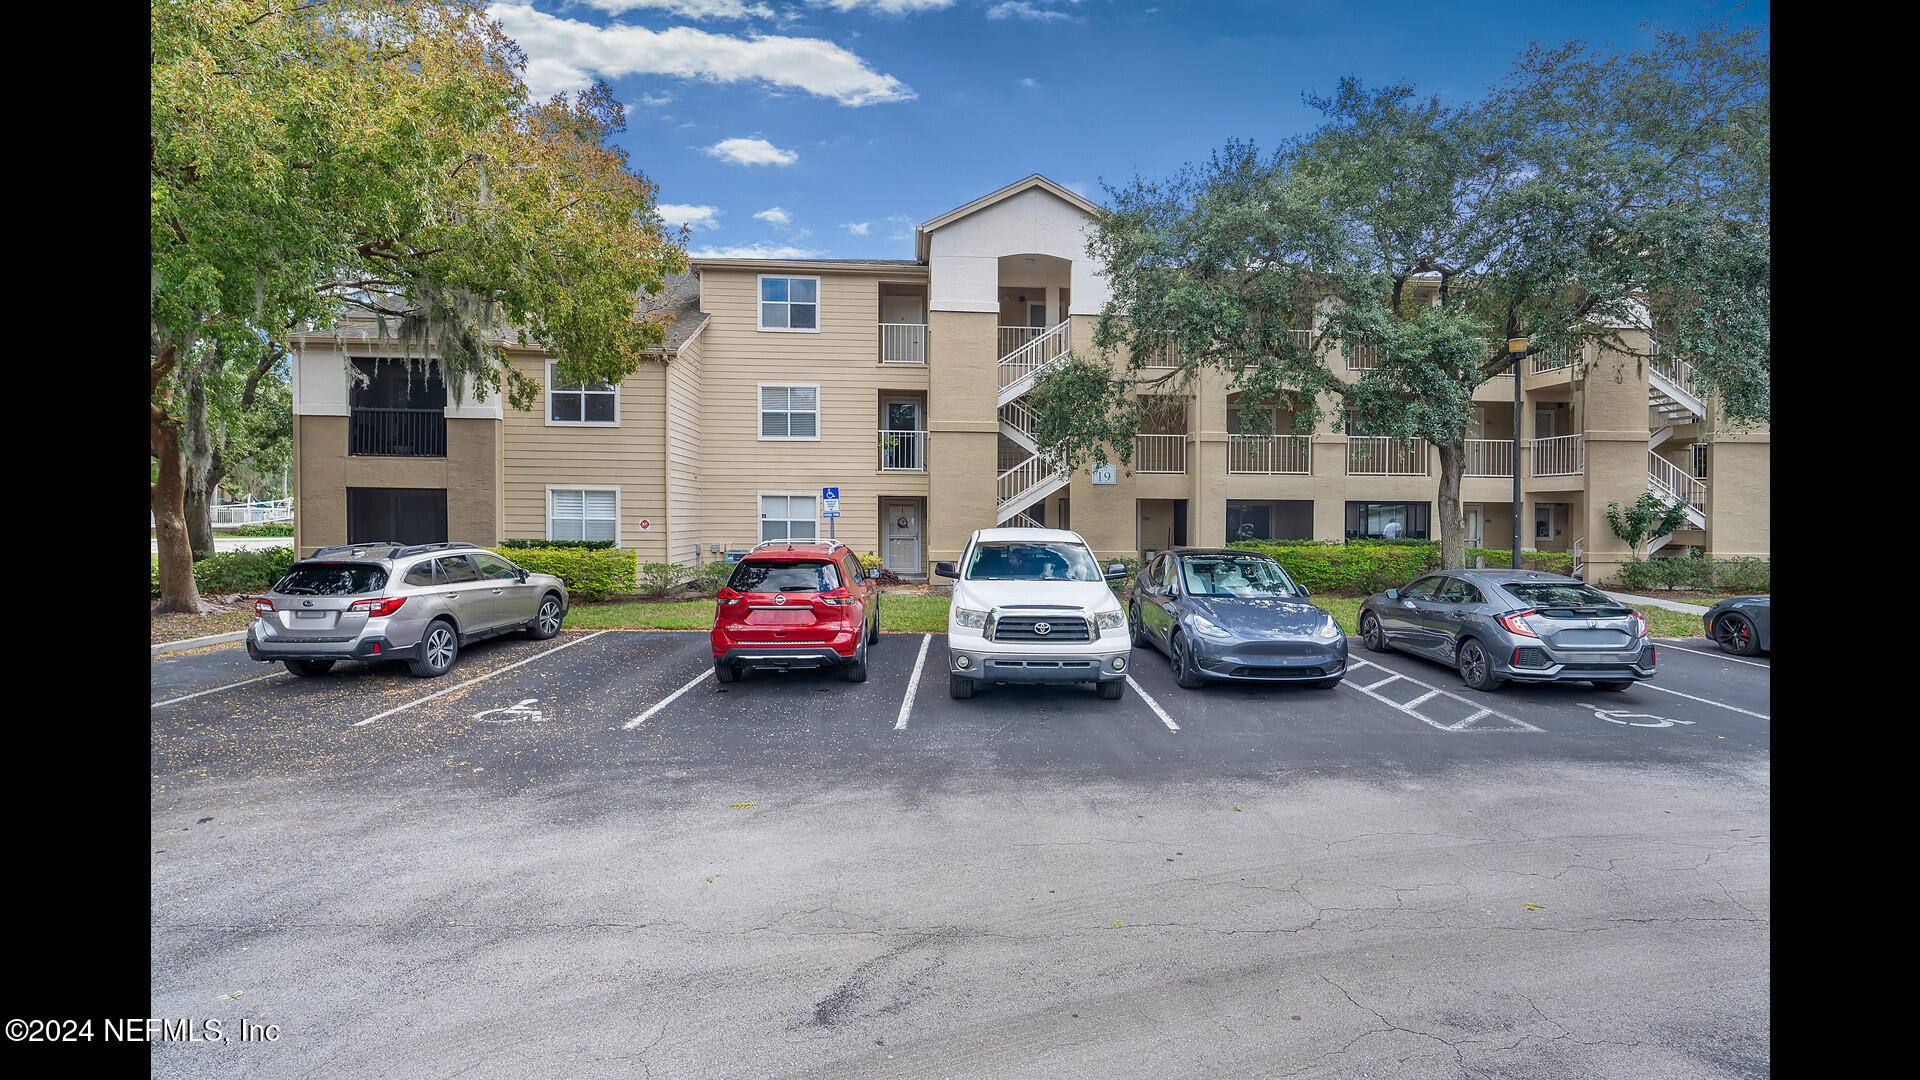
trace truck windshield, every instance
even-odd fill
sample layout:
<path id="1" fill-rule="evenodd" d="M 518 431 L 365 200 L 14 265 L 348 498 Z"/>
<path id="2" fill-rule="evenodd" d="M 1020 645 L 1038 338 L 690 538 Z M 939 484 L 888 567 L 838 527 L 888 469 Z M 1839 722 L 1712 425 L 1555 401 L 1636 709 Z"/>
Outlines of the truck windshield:
<path id="1" fill-rule="evenodd" d="M 965 577 L 970 580 L 1029 580 L 1098 581 L 1104 580 L 1092 555 L 1085 547 L 1067 542 L 1009 541 L 984 543 L 976 545 L 965 569 Z"/>

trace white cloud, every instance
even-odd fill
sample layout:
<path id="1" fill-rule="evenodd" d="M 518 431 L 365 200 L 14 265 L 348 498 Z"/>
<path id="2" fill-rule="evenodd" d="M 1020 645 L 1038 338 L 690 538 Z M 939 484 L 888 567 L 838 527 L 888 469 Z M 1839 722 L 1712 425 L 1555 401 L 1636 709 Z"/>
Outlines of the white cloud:
<path id="1" fill-rule="evenodd" d="M 1025 77 L 1017 80 L 1017 84 L 1023 87 L 1029 88 L 1033 88 L 1037 85 L 1036 80 L 1030 77 Z"/>
<path id="2" fill-rule="evenodd" d="M 783 167 L 799 160 L 797 152 L 782 149 L 761 138 L 746 138 L 736 137 L 723 140 L 703 150 L 707 154 L 739 165 L 774 165 Z"/>
<path id="3" fill-rule="evenodd" d="M 988 19 L 997 20 L 1015 17 L 1039 21 L 1062 20 L 1074 18 L 1070 13 L 1046 7 L 1039 7 L 1028 0 L 1005 0 L 989 8 L 986 14 Z M 1051 3 L 1055 0 L 1040 0 L 1041 3 Z M 1070 0 L 1077 4 L 1080 0 Z"/>
<path id="4" fill-rule="evenodd" d="M 1085 181 L 1061 181 L 1061 186 L 1091 201 L 1093 197 L 1090 193 L 1090 185 Z"/>
<path id="5" fill-rule="evenodd" d="M 791 215 L 782 208 L 777 206 L 752 214 L 753 218 L 764 221 L 777 226 L 785 226 L 791 223 Z"/>
<path id="6" fill-rule="evenodd" d="M 895 77 L 874 71 L 858 56 L 828 40 L 760 34 L 740 38 L 682 26 L 657 31 L 621 25 L 601 27 L 540 12 L 527 3 L 495 3 L 487 12 L 528 55 L 525 79 L 533 96 L 544 98 L 558 92 L 589 88 L 596 74 L 611 79 L 637 74 L 664 75 L 724 82 L 760 81 L 802 91 L 850 106 L 913 100 L 918 94 Z"/>
<path id="7" fill-rule="evenodd" d="M 684 225 L 694 230 L 715 229 L 719 227 L 717 219 L 720 212 L 717 207 L 709 205 L 663 204 L 656 206 L 660 216 L 667 225 L 676 227 Z"/>
<path id="8" fill-rule="evenodd" d="M 750 245 L 739 245 L 722 248 L 706 248 L 690 252 L 690 257 L 698 259 L 805 259 L 819 257 L 822 253 L 816 250 L 799 248 L 791 245 L 776 245 L 764 242 L 758 242 Z"/>
<path id="9" fill-rule="evenodd" d="M 854 236 L 866 237 L 869 233 L 871 222 L 860 222 L 858 223 L 847 223 L 840 226 Z"/>
<path id="10" fill-rule="evenodd" d="M 746 0 L 583 0 L 588 6 L 613 15 L 636 9 L 651 9 L 664 10 L 671 14 L 696 19 L 739 19 L 751 17 L 770 18 L 775 14 L 766 4 L 751 3 Z"/>
<path id="11" fill-rule="evenodd" d="M 674 99 L 671 95 L 655 95 L 648 93 L 643 93 L 640 98 L 640 103 L 645 106 L 656 108 L 669 103 Z"/>
<path id="12" fill-rule="evenodd" d="M 842 13 L 859 9 L 866 9 L 889 15 L 906 15 L 925 11 L 940 10 L 951 6 L 956 0 L 807 0 L 808 5 L 816 7 L 827 7 Z"/>

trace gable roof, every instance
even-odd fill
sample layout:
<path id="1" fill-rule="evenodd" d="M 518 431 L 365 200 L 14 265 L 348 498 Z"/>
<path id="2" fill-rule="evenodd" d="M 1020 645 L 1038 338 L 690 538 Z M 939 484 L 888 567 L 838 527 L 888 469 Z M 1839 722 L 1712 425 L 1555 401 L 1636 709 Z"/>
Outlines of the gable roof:
<path id="1" fill-rule="evenodd" d="M 929 234 L 937 229 L 1031 189 L 1040 189 L 1065 201 L 1083 213 L 1090 215 L 1100 212 L 1098 205 L 1036 172 L 1012 184 L 931 219 L 916 228 L 916 258 L 923 263 L 928 260 L 930 244 Z"/>

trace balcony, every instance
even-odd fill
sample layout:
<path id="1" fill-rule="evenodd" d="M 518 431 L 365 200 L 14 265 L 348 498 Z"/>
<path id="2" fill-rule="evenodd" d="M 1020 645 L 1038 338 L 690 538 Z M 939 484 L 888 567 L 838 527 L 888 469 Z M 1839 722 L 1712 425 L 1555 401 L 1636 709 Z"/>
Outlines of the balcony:
<path id="1" fill-rule="evenodd" d="M 421 457 L 446 458 L 446 419 L 444 409 L 353 407 L 349 419 L 349 454 L 355 456 Z"/>
<path id="2" fill-rule="evenodd" d="M 927 431 L 923 430 L 902 430 L 880 429 L 878 433 L 879 449 L 879 470 L 883 472 L 926 472 Z"/>
<path id="3" fill-rule="evenodd" d="M 1230 435 L 1228 445 L 1228 470 L 1229 474 L 1311 475 L 1311 446 L 1309 437 L 1304 435 Z"/>
<path id="4" fill-rule="evenodd" d="M 1182 474 L 1186 472 L 1186 450 L 1187 436 L 1183 434 L 1136 434 L 1134 455 L 1135 459 L 1134 472 L 1141 473 Z"/>
<path id="5" fill-rule="evenodd" d="M 1584 435 L 1568 435 L 1532 440 L 1532 475 L 1536 477 L 1579 475 L 1584 473 Z"/>
<path id="6" fill-rule="evenodd" d="M 1425 476 L 1430 474 L 1428 445 L 1421 439 L 1403 439 L 1381 436 L 1348 436 L 1347 475 Z"/>
<path id="7" fill-rule="evenodd" d="M 1484 439 L 1466 439 L 1465 444 L 1465 461 L 1462 475 L 1466 477 L 1513 477 L 1513 444 L 1511 440 Z"/>
<path id="8" fill-rule="evenodd" d="M 878 323 L 880 362 L 886 364 L 907 364 L 924 365 L 926 361 L 926 347 L 927 325 L 923 323 Z"/>

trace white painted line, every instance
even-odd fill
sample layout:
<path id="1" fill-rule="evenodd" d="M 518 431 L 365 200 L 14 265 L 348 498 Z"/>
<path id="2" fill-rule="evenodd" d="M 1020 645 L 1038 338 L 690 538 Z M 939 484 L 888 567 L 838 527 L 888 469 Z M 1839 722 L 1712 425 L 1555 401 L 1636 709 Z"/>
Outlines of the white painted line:
<path id="1" fill-rule="evenodd" d="M 1462 730 L 1481 718 L 1491 714 L 1492 710 L 1486 708 L 1482 708 L 1477 712 L 1453 725 L 1451 730 Z"/>
<path id="2" fill-rule="evenodd" d="M 1665 693 L 1765 720 L 1770 720 L 1770 716 L 1684 693 L 1655 685 L 1643 680 L 1635 683 L 1636 687 L 1654 690 Z"/>
<path id="3" fill-rule="evenodd" d="M 169 705 L 229 689 L 254 683 L 292 673 L 283 670 L 269 675 L 263 676 L 170 699 L 152 704 L 149 708 L 157 708 Z"/>
<path id="4" fill-rule="evenodd" d="M 904 700 L 898 714 L 893 730 L 898 731 L 906 729 L 910 712 L 917 693 L 917 688 L 928 652 L 932 634 L 924 635 L 910 679 Z"/>
<path id="5" fill-rule="evenodd" d="M 1721 653 L 1713 653 L 1684 647 L 1679 645 L 1666 643 L 1666 639 L 1655 639 L 1659 643 L 1658 648 L 1671 649 L 1678 651 L 1709 657 L 1725 661 L 1732 662 L 1770 669 L 1770 665 L 1742 659 Z"/>
<path id="6" fill-rule="evenodd" d="M 1442 692 L 1436 689 L 1428 692 L 1412 700 L 1405 703 L 1406 707 L 1412 709 Z"/>
<path id="7" fill-rule="evenodd" d="M 1404 676 L 1396 675 L 1391 675 L 1387 678 L 1360 688 L 1370 691 L 1402 678 Z"/>
<path id="8" fill-rule="evenodd" d="M 529 657 L 406 704 L 357 722 L 353 726 L 363 726 L 407 710 L 416 706 L 463 689 L 567 648 L 599 636 L 606 631 L 597 631 Z"/>
<path id="9" fill-rule="evenodd" d="M 156 656 L 234 642 L 243 641 L 247 635 L 247 630 L 236 631 L 173 641 L 152 645 L 150 655 Z"/>
<path id="10" fill-rule="evenodd" d="M 1490 708 L 1480 707 L 1476 701 L 1410 677 L 1396 675 L 1400 678 L 1431 692 L 1413 701 L 1401 704 L 1375 692 L 1372 686 L 1363 686 L 1349 681 L 1343 681 L 1340 685 L 1348 687 L 1440 730 L 1457 733 L 1467 730 L 1467 726 L 1488 715 L 1497 716 L 1519 730 L 1538 733 L 1541 729 L 1514 716 Z M 1444 724 L 1417 711 L 1414 706 L 1437 695 L 1443 696 L 1480 710 L 1468 718 L 1453 724 Z M 1349 666 L 1362 665 L 1391 670 L 1364 660 L 1350 660 Z M 1384 685 L 1389 679 L 1372 685 Z M 1491 729 L 1495 731 L 1513 729 Z"/>
<path id="11" fill-rule="evenodd" d="M 1181 730 L 1177 724 L 1145 690 L 1129 675 L 1125 676 L 1125 681 L 1159 718 L 1172 733 Z"/>
<path id="12" fill-rule="evenodd" d="M 624 730 L 631 730 L 637 727 L 658 713 L 675 700 L 698 685 L 712 673 L 710 668 L 700 672 L 683 686 L 639 716 L 622 725 Z"/>

